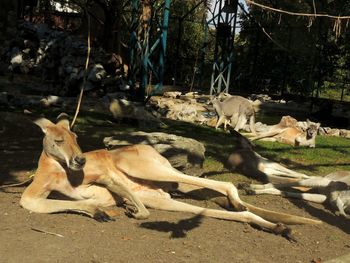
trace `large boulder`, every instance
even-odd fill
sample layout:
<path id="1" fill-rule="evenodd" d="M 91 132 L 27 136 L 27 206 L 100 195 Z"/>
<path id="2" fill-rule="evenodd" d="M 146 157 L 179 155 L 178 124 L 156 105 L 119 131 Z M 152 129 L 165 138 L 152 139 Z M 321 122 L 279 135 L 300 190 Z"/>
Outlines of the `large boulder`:
<path id="1" fill-rule="evenodd" d="M 139 132 L 121 133 L 116 136 L 104 138 L 104 143 L 108 149 L 112 149 L 118 147 L 136 144 L 145 144 L 153 146 L 158 152 L 169 160 L 173 167 L 189 175 L 200 176 L 202 173 L 203 164 L 205 157 L 205 148 L 203 144 L 193 139 L 166 133 L 158 132 L 149 133 L 138 131 Z"/>

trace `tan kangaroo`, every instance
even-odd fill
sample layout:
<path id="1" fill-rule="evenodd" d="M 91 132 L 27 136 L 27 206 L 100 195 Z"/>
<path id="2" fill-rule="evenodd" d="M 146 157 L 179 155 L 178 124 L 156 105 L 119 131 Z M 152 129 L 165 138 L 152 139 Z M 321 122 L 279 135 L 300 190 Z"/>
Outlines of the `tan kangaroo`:
<path id="1" fill-rule="evenodd" d="M 350 171 L 338 171 L 329 174 L 324 177 L 312 177 L 294 182 L 277 184 L 251 185 L 248 191 L 251 194 L 265 194 L 280 195 L 286 197 L 296 198 L 323 204 L 327 203 L 334 209 L 338 209 L 339 214 L 350 219 Z M 315 189 L 319 192 L 317 193 L 289 192 L 280 190 L 281 189 L 296 187 L 301 187 L 305 188 L 306 187 L 310 189 Z"/>
<path id="2" fill-rule="evenodd" d="M 320 123 L 313 123 L 307 120 L 307 127 L 305 132 L 297 126 L 297 120 L 289 116 L 283 116 L 279 123 L 270 127 L 269 131 L 261 133 L 256 136 L 250 138 L 252 141 L 260 139 L 268 141 L 276 141 L 294 146 L 306 146 L 314 148 L 316 144 L 315 140 L 318 130 L 320 126 Z"/>
<path id="3" fill-rule="evenodd" d="M 251 223 L 257 225 L 274 233 L 289 237 L 290 229 L 283 224 L 271 222 L 253 213 L 253 211 L 261 212 L 268 217 L 269 215 L 266 211 L 247 204 L 240 199 L 236 187 L 231 183 L 193 177 L 184 174 L 172 167 L 168 161 L 149 145 L 137 145 L 125 147 L 110 151 L 100 150 L 82 153 L 76 141 L 76 136 L 69 128 L 69 121 L 63 118 L 55 124 L 43 118 L 35 122 L 45 134 L 43 142 L 43 151 L 40 157 L 38 167 L 33 181 L 26 189 L 21 198 L 20 204 L 25 208 L 34 212 L 43 213 L 49 213 L 67 211 L 75 211 L 84 213 L 100 221 L 107 221 L 112 219 L 104 212 L 104 208 L 116 205 L 117 201 L 116 196 L 122 197 L 135 206 L 135 211 L 131 214 L 136 218 L 141 219 L 149 217 L 149 211 L 144 207 L 170 211 L 182 211 L 215 218 Z M 173 200 L 162 186 L 175 184 L 179 191 L 186 192 L 203 188 L 207 188 L 226 196 L 230 203 L 238 212 L 204 208 Z M 57 191 L 69 197 L 75 201 L 46 199 L 51 191 Z M 316 224 L 321 222 L 314 220 L 303 218 L 305 224 Z M 271 211 L 272 217 L 276 218 L 276 213 Z M 281 214 L 280 218 L 284 218 L 285 214 Z M 249 211 L 240 211 L 248 208 Z"/>

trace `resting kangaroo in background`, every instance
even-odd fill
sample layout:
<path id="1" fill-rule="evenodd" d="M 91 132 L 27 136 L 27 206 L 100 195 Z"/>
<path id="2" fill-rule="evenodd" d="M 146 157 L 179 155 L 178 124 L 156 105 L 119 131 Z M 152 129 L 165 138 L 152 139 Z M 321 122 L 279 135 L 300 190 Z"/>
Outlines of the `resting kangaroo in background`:
<path id="1" fill-rule="evenodd" d="M 217 129 L 223 122 L 225 131 L 228 123 L 234 130 L 238 131 L 244 127 L 249 119 L 250 132 L 255 134 L 255 111 L 253 106 L 251 102 L 247 99 L 243 97 L 239 96 L 231 96 L 222 101 L 221 103 L 218 97 L 211 100 L 214 108 L 218 116 L 218 120 L 215 128 Z"/>
<path id="2" fill-rule="evenodd" d="M 260 226 L 274 233 L 289 237 L 290 229 L 283 224 L 270 222 L 257 214 L 263 214 L 265 218 L 272 218 L 282 223 L 287 215 L 287 222 L 305 224 L 316 224 L 321 222 L 315 220 L 283 214 L 261 209 L 248 204 L 240 200 L 237 189 L 232 183 L 224 182 L 189 176 L 182 173 L 172 167 L 168 161 L 149 145 L 138 145 L 123 147 L 112 151 L 100 150 L 88 152 L 83 154 L 76 140 L 76 136 L 69 128 L 69 121 L 61 118 L 56 125 L 49 120 L 41 118 L 35 122 L 45 134 L 43 142 L 43 150 L 33 182 L 27 187 L 22 196 L 20 202 L 23 207 L 34 212 L 43 213 L 49 213 L 67 211 L 75 211 L 84 213 L 98 220 L 107 221 L 111 219 L 103 210 L 107 207 L 116 205 L 115 195 L 123 198 L 132 203 L 136 209 L 132 214 L 135 218 L 141 219 L 149 217 L 149 212 L 145 207 L 163 210 L 188 212 L 200 215 L 229 220 L 252 223 Z M 199 207 L 174 200 L 165 190 L 174 185 L 180 192 L 188 192 L 200 189 L 207 188 L 219 193 L 225 197 L 228 201 L 238 212 L 226 211 Z M 76 201 L 71 201 L 47 199 L 51 191 L 58 191 Z M 250 211 L 241 211 L 246 209 Z"/>
<path id="3" fill-rule="evenodd" d="M 310 178 L 309 176 L 289 169 L 275 162 L 269 160 L 263 157 L 254 151 L 252 143 L 245 137 L 239 133 L 235 131 L 231 131 L 233 138 L 235 146 L 234 150 L 229 156 L 226 164 L 227 168 L 237 171 L 249 177 L 251 177 L 264 182 L 271 182 L 275 183 L 286 182 L 292 182 L 297 180 Z"/>
<path id="4" fill-rule="evenodd" d="M 329 174 L 324 177 L 313 177 L 295 182 L 278 184 L 250 185 L 248 192 L 252 194 L 267 194 L 280 195 L 286 197 L 296 198 L 317 203 L 327 203 L 331 205 L 333 209 L 338 209 L 339 213 L 346 218 L 350 218 L 350 171 L 338 171 Z M 319 193 L 312 193 L 290 192 L 278 190 L 288 188 L 297 187 L 299 186 L 306 187 L 312 189 L 317 189 Z"/>
<path id="5" fill-rule="evenodd" d="M 297 120 L 289 116 L 283 116 L 279 124 L 270 127 L 269 131 L 258 134 L 254 137 L 249 138 L 253 141 L 260 139 L 268 141 L 276 141 L 294 146 L 306 146 L 314 148 L 316 143 L 315 140 L 318 130 L 320 126 L 320 123 L 311 123 L 307 118 L 307 127 L 305 132 L 300 129 L 297 125 Z"/>

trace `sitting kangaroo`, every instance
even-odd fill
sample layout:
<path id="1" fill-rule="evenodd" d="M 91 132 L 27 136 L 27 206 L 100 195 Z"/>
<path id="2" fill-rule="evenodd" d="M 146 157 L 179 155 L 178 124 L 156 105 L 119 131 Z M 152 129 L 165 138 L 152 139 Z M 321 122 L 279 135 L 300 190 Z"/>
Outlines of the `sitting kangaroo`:
<path id="1" fill-rule="evenodd" d="M 211 102 L 218 116 L 218 120 L 215 128 L 217 129 L 223 122 L 225 131 L 228 123 L 234 130 L 238 131 L 244 127 L 249 119 L 250 132 L 255 134 L 255 111 L 253 106 L 251 102 L 247 99 L 243 97 L 239 96 L 231 96 L 223 100 L 221 103 L 218 96 L 211 100 Z"/>
<path id="2" fill-rule="evenodd" d="M 136 210 L 131 214 L 138 219 L 143 219 L 149 217 L 149 212 L 146 207 L 170 211 L 182 211 L 215 218 L 251 223 L 258 225 L 274 233 L 289 237 L 290 229 L 283 224 L 270 222 L 256 214 L 262 213 L 266 218 L 279 216 L 277 220 L 283 223 L 286 214 L 278 213 L 258 208 L 243 202 L 239 197 L 236 187 L 231 183 L 189 176 L 182 173 L 172 167 L 168 161 L 149 145 L 137 145 L 124 147 L 109 151 L 103 149 L 82 153 L 77 143 L 76 136 L 70 129 L 68 120 L 61 117 L 56 125 L 43 117 L 34 123 L 40 126 L 45 135 L 43 142 L 43 148 L 33 182 L 26 188 L 21 198 L 20 204 L 25 208 L 34 212 L 43 213 L 50 213 L 68 211 L 74 211 L 86 214 L 100 221 L 112 220 L 104 210 L 105 208 L 116 205 L 119 197 L 134 205 Z M 228 201 L 238 212 L 204 208 L 173 200 L 167 191 L 171 185 L 183 193 L 205 188 L 210 189 L 226 197 Z M 51 191 L 57 191 L 73 199 L 75 201 L 46 199 Z M 317 224 L 321 221 L 287 215 L 296 220 L 291 223 Z M 246 209 L 250 211 L 241 211 Z"/>
<path id="3" fill-rule="evenodd" d="M 260 139 L 267 141 L 276 141 L 294 146 L 307 146 L 313 148 L 315 147 L 316 143 L 315 139 L 318 132 L 319 126 L 320 128 L 320 123 L 312 123 L 307 118 L 307 127 L 305 132 L 297 126 L 297 120 L 289 116 L 283 116 L 281 120 L 278 124 L 271 126 L 268 131 L 258 134 L 254 137 L 249 138 L 253 141 Z"/>
<path id="4" fill-rule="evenodd" d="M 337 209 L 341 215 L 347 218 L 350 218 L 350 171 L 339 171 L 328 174 L 324 177 L 312 177 L 294 182 L 289 183 L 257 185 L 251 185 L 248 189 L 248 193 L 253 194 L 267 194 L 280 195 L 286 197 L 298 198 L 304 200 L 322 204 L 326 203 L 330 204 L 332 208 Z M 287 192 L 279 190 L 299 186 L 306 187 L 312 189 L 317 189 L 318 193 Z"/>

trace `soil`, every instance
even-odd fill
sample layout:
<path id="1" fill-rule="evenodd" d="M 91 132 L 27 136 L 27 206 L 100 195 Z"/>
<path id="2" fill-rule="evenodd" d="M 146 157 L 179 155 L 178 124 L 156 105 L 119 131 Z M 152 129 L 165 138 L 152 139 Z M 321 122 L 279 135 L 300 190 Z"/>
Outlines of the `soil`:
<path id="1" fill-rule="evenodd" d="M 316 226 L 292 226 L 293 234 L 297 242 L 291 242 L 284 238 L 243 223 L 200 217 L 185 213 L 176 213 L 152 210 L 149 219 L 140 221 L 127 217 L 123 208 L 116 208 L 117 215 L 114 222 L 100 223 L 83 215 L 66 213 L 52 214 L 40 214 L 32 213 L 20 207 L 19 201 L 25 186 L 8 188 L 0 190 L 0 262 L 89 262 L 93 263 L 112 262 L 252 262 L 320 262 L 350 253 L 350 228 L 349 221 L 335 215 L 319 205 L 312 205 L 308 203 L 271 196 L 245 196 L 242 192 L 242 199 L 261 207 L 322 220 L 324 224 Z M 36 167 L 41 148 L 42 135 L 40 130 L 29 121 L 25 121 L 20 114 L 11 114 L 10 121 L 4 121 L 7 113 L 1 113 L 0 118 L 0 185 L 24 181 Z M 92 142 L 88 133 L 82 133 L 78 139 L 84 151 L 94 147 L 102 147 L 102 138 L 95 138 L 96 143 Z M 184 199 L 183 201 L 211 207 L 215 205 L 207 201 Z"/>

